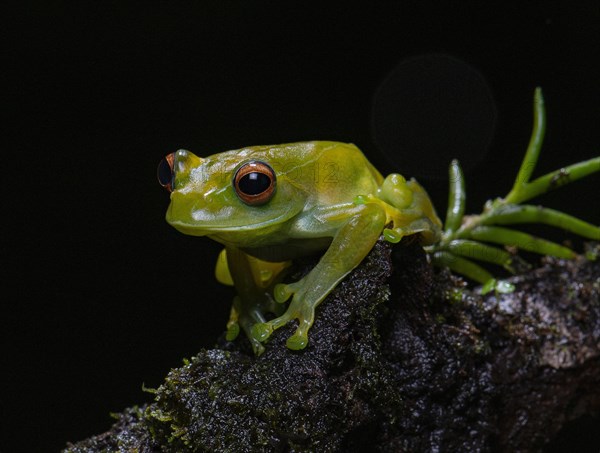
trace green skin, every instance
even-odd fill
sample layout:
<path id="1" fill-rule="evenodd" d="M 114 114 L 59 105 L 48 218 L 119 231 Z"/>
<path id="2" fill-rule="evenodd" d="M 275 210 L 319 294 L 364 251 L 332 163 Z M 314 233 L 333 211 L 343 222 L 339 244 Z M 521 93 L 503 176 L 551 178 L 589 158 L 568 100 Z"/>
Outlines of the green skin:
<path id="1" fill-rule="evenodd" d="M 233 283 L 237 291 L 228 325 L 228 339 L 232 340 L 242 328 L 248 336 L 257 355 L 264 350 L 262 343 L 278 328 L 295 319 L 299 322 L 297 330 L 286 342 L 290 349 L 303 349 L 308 344 L 308 332 L 314 321 L 315 309 L 346 275 L 362 261 L 382 233 L 389 242 L 397 242 L 404 236 L 420 233 L 425 245 L 440 241 L 442 225 L 426 193 L 418 183 L 393 173 L 384 179 L 355 145 L 333 142 L 316 141 L 269 146 L 260 146 L 225 152 L 202 159 L 183 149 L 174 153 L 171 201 L 166 217 L 168 223 L 185 234 L 210 237 L 225 246 L 226 257 L 221 257 L 217 266 L 217 278 L 224 283 Z M 239 197 L 232 181 L 237 170 L 250 160 L 267 163 L 276 173 L 276 186 L 273 196 L 264 204 L 255 206 L 247 204 Z M 299 281 L 289 284 L 274 284 L 289 260 L 305 255 L 325 251 L 312 271 Z M 264 318 L 268 311 L 278 316 L 269 321 Z M 287 310 L 282 303 L 292 297 Z"/>

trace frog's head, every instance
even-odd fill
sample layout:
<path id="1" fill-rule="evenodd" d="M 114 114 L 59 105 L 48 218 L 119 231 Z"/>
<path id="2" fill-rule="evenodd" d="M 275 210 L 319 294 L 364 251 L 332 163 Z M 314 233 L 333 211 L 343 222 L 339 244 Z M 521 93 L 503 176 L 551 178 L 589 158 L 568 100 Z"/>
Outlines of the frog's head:
<path id="1" fill-rule="evenodd" d="M 199 157 L 186 150 L 180 150 L 165 157 L 158 166 L 158 178 L 161 185 L 171 192 L 171 201 L 166 217 L 167 222 L 184 233 L 198 236 L 213 235 L 224 237 L 243 236 L 261 230 L 265 232 L 275 230 L 303 209 L 305 197 L 300 187 L 287 178 L 284 173 L 277 174 L 272 159 L 272 152 L 250 149 L 230 151 L 203 158 Z"/>

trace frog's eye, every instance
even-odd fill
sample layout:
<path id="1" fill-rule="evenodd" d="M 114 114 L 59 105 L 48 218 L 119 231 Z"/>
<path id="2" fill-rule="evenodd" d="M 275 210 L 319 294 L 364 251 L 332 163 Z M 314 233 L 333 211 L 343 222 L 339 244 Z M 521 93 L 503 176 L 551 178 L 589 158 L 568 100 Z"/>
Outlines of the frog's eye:
<path id="1" fill-rule="evenodd" d="M 159 164 L 157 170 L 157 177 L 160 184 L 166 189 L 170 192 L 173 190 L 174 175 L 174 161 L 175 153 L 171 153 L 162 159 Z"/>
<path id="2" fill-rule="evenodd" d="M 258 161 L 250 161 L 241 166 L 236 172 L 233 179 L 233 185 L 237 195 L 245 204 L 253 206 L 261 205 L 267 203 L 275 193 L 276 183 L 276 178 L 274 170 L 268 164 Z"/>

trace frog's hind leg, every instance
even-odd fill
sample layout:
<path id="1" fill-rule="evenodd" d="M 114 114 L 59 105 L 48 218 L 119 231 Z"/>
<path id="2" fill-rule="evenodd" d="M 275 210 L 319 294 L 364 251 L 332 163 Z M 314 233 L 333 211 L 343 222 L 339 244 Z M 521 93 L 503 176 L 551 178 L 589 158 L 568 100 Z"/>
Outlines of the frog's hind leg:
<path id="1" fill-rule="evenodd" d="M 240 328 L 244 331 L 250 342 L 253 350 L 256 355 L 260 355 L 264 350 L 264 346 L 251 335 L 252 326 L 258 323 L 265 322 L 265 316 L 256 304 L 248 303 L 249 299 L 243 299 L 239 296 L 236 296 L 233 301 L 229 320 L 227 326 L 226 341 L 233 341 L 239 334 Z"/>
<path id="2" fill-rule="evenodd" d="M 255 353 L 259 355 L 264 351 L 264 347 L 251 334 L 252 325 L 266 322 L 265 316 L 268 312 L 278 315 L 282 313 L 284 308 L 272 299 L 267 290 L 257 283 L 255 277 L 257 270 L 252 268 L 257 264 L 258 260 L 253 260 L 241 250 L 233 247 L 227 247 L 226 251 L 227 265 L 238 294 L 234 299 L 227 327 L 226 339 L 231 342 L 238 336 L 240 328 L 245 332 L 251 343 Z"/>
<path id="3" fill-rule="evenodd" d="M 378 198 L 389 204 L 388 215 L 393 224 L 393 228 L 386 228 L 383 233 L 386 240 L 393 243 L 399 242 L 402 237 L 419 233 L 424 244 L 431 244 L 440 240 L 442 224 L 424 188 L 414 179 L 407 180 L 400 174 L 390 174 L 385 179 L 377 194 Z"/>

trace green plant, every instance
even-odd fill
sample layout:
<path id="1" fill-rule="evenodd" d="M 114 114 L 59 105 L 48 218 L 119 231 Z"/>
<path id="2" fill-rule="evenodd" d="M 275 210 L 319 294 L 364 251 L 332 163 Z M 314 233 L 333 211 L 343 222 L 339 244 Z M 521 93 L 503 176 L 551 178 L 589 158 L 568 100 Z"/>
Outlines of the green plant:
<path id="1" fill-rule="evenodd" d="M 521 204 L 537 196 L 589 175 L 600 170 L 600 156 L 556 170 L 530 181 L 540 154 L 546 127 L 545 107 L 541 89 L 537 87 L 534 94 L 534 121 L 532 135 L 524 158 L 511 191 L 503 198 L 486 201 L 482 214 L 464 216 L 466 193 L 463 173 L 457 160 L 452 161 L 449 170 L 450 179 L 449 202 L 441 241 L 426 248 L 430 253 L 434 264 L 446 267 L 484 285 L 482 292 L 488 292 L 494 289 L 499 292 L 510 292 L 514 288 L 506 282 L 495 280 L 491 273 L 472 260 L 477 260 L 499 265 L 513 274 L 524 263 L 522 259 L 506 250 L 492 244 L 568 259 L 574 258 L 577 254 L 568 247 L 507 227 L 514 224 L 539 223 L 558 227 L 589 239 L 600 241 L 600 227 L 594 225 L 559 211 L 535 205 Z"/>

